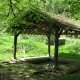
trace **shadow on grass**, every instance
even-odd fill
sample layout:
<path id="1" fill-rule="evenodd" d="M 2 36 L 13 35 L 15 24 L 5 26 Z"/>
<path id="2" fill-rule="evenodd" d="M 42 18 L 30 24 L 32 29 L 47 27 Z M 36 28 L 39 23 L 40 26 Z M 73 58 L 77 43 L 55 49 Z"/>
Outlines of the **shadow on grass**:
<path id="1" fill-rule="evenodd" d="M 13 64 L 5 63 L 1 64 L 0 67 L 0 80 L 31 80 L 32 79 L 32 75 L 36 72 L 39 72 L 45 70 L 45 67 L 43 66 L 31 64 L 24 62 L 18 62 Z M 34 77 L 33 76 L 33 78 L 34 78 Z"/>
<path id="2" fill-rule="evenodd" d="M 56 80 L 79 80 L 80 78 L 80 72 L 79 74 L 69 75 L 68 75 L 61 77 L 58 79 Z"/>
<path id="3" fill-rule="evenodd" d="M 0 80 L 53 80 L 62 74 L 61 71 L 57 71 L 53 69 L 53 64 L 54 66 L 53 62 L 49 63 L 51 62 L 48 62 L 40 64 L 32 64 L 24 62 L 18 62 L 13 64 L 5 63 L 1 64 L 0 67 Z"/>
<path id="4" fill-rule="evenodd" d="M 22 78 L 24 78 L 22 74 L 18 74 L 17 71 L 14 70 L 17 68 L 14 66 L 10 65 L 12 64 L 3 64 L 1 65 L 0 66 L 0 80 L 18 80 L 20 77 L 20 80 L 25 80 Z M 13 68 L 14 67 L 15 67 L 15 69 Z M 18 68 L 18 70 L 19 70 L 19 69 Z"/>
<path id="5" fill-rule="evenodd" d="M 61 64 L 59 65 L 61 68 L 57 70 L 54 69 L 54 63 L 52 62 L 48 62 L 37 64 L 33 64 L 22 61 L 18 61 L 15 63 L 9 63 L 5 62 L 1 64 L 0 65 L 0 80 L 58 80 L 59 76 L 60 78 L 66 75 L 65 69 L 68 67 L 69 68 L 70 66 L 69 64 L 69 67 L 68 64 Z M 79 65 L 78 67 L 80 67 Z M 72 65 L 71 66 L 72 68 Z"/>

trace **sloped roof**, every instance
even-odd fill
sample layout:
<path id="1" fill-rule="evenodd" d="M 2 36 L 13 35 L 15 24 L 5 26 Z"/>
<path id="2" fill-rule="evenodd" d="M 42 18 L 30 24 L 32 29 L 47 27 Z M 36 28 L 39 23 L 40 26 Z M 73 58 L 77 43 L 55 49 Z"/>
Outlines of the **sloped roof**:
<path id="1" fill-rule="evenodd" d="M 63 28 L 65 30 L 62 32 L 66 34 L 70 32 L 71 33 L 75 33 L 75 32 L 79 33 L 80 31 L 80 24 L 78 23 L 74 20 L 64 17 L 54 14 L 48 13 L 49 12 L 44 12 L 37 10 L 29 10 L 23 17 L 22 19 L 26 21 L 28 24 L 29 25 L 22 24 L 18 26 L 14 27 L 14 25 L 12 29 L 14 32 L 14 29 L 17 29 L 21 31 L 21 33 L 28 34 L 32 34 L 45 35 L 47 33 L 53 34 L 55 30 L 55 29 L 59 29 Z"/>
<path id="2" fill-rule="evenodd" d="M 66 29 L 70 29 L 78 31 L 80 31 L 80 24 L 75 21 L 76 20 L 71 19 L 61 16 L 49 13 L 46 13 L 56 21 L 56 25 L 60 27 L 63 27 Z M 60 26 L 60 25 L 61 25 L 62 26 Z"/>

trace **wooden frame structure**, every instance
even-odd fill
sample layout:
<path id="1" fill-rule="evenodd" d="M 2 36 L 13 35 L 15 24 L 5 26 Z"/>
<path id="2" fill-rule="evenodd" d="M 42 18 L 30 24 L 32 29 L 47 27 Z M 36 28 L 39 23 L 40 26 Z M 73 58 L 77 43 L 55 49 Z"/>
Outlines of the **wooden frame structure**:
<path id="1" fill-rule="evenodd" d="M 19 24 L 21 25 L 14 27 L 13 25 L 11 29 L 13 31 L 13 33 L 15 29 L 19 31 L 19 33 L 14 33 L 14 58 L 16 59 L 16 50 L 17 42 L 17 38 L 19 34 L 26 34 L 41 35 L 46 35 L 48 39 L 48 52 L 50 57 L 50 36 L 53 35 L 55 36 L 54 45 L 54 58 L 55 66 L 59 65 L 58 64 L 58 41 L 60 40 L 58 40 L 61 34 L 72 35 L 76 35 L 80 34 L 80 24 L 77 23 L 73 20 L 69 19 L 65 17 L 60 16 L 53 14 L 40 11 L 36 10 L 30 10 L 22 17 L 23 21 L 25 19 L 26 22 L 29 22 L 29 25 L 23 24 Z"/>

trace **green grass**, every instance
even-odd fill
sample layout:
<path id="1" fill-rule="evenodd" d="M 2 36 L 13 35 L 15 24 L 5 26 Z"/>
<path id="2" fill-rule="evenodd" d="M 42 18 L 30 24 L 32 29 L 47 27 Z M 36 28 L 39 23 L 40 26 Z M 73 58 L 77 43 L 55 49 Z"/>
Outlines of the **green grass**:
<path id="1" fill-rule="evenodd" d="M 80 73 L 76 73 L 78 74 L 68 75 L 62 77 L 58 77 L 60 78 L 56 80 L 79 80 L 80 78 Z"/>
<path id="2" fill-rule="evenodd" d="M 39 43 L 39 38 L 37 42 L 37 38 L 35 39 L 31 38 L 31 35 L 30 38 L 25 38 L 24 40 L 24 38 L 21 34 L 18 38 L 17 49 L 17 58 L 21 58 L 26 57 L 24 58 L 31 56 L 47 56 L 48 50 L 48 46 L 43 42 L 41 42 L 41 38 Z M 79 39 L 75 39 L 73 38 L 71 39 L 66 39 L 66 41 L 65 45 L 59 46 L 59 56 L 62 57 L 75 58 L 80 59 L 79 54 L 80 56 L 80 50 L 79 46 L 80 48 L 80 43 Z M 0 61 L 2 61 L 12 59 L 13 55 L 13 44 L 14 40 L 12 35 L 8 34 L 0 34 Z M 51 45 L 51 54 L 53 57 L 54 53 L 54 46 Z M 24 46 L 25 50 L 26 53 L 24 54 L 21 49 L 22 46 Z M 45 37 L 44 39 L 46 39 Z"/>
<path id="3" fill-rule="evenodd" d="M 24 58 L 31 56 L 47 56 L 48 51 L 47 48 L 48 47 L 45 43 L 37 42 L 36 40 L 36 42 L 33 40 L 27 39 L 23 39 L 22 36 L 20 36 L 18 37 L 17 50 L 17 58 L 21 58 L 26 57 Z M 0 61 L 8 60 L 13 58 L 13 45 L 14 39 L 13 41 L 13 36 L 12 36 L 8 34 L 3 34 L 5 35 L 1 34 L 0 37 Z M 24 54 L 21 49 L 22 46 L 24 46 L 26 53 Z M 51 53 L 55 53 L 52 51 L 54 51 L 53 46 L 51 46 Z"/>
<path id="4" fill-rule="evenodd" d="M 64 57 L 73 58 L 80 59 L 80 40 L 76 38 L 77 39 L 73 38 L 71 39 L 67 39 L 65 45 L 59 47 L 59 56 Z"/>
<path id="5" fill-rule="evenodd" d="M 48 50 L 47 52 L 47 47 L 48 47 L 45 43 L 40 41 L 40 43 L 38 38 L 38 42 L 36 39 L 36 41 L 28 38 L 27 39 L 23 39 L 22 36 L 20 36 L 18 37 L 17 52 L 17 58 L 21 58 L 25 57 L 26 58 L 30 56 L 47 56 Z M 63 57 L 72 58 L 80 59 L 80 50 L 79 46 L 80 48 L 80 43 L 79 39 L 75 39 L 73 38 L 71 39 L 70 39 L 66 41 L 65 45 L 59 46 L 59 57 Z M 13 36 L 12 36 L 8 34 L 0 34 L 0 62 L 7 60 L 8 60 L 12 59 L 13 55 Z M 22 75 L 25 75 L 26 74 L 25 69 L 25 67 L 27 71 L 28 69 L 27 73 L 29 71 L 30 74 L 34 73 L 34 72 L 39 70 L 40 67 L 35 68 L 34 64 L 33 67 L 31 67 L 32 65 L 26 67 L 23 63 L 24 67 L 19 69 L 21 70 L 19 72 L 17 68 L 15 70 L 14 67 L 18 67 L 17 63 L 15 66 L 9 65 L 4 65 L 3 67 L 7 66 L 6 67 L 5 69 L 9 69 L 7 70 L 11 69 L 13 74 L 16 73 L 20 74 L 25 73 Z M 65 80 L 63 79 L 68 80 L 78 80 L 80 77 L 79 78 L 80 74 L 75 74 L 73 75 L 66 75 L 62 77 L 56 78 L 58 80 Z M 56 76 L 48 75 L 50 76 L 46 76 L 45 79 L 52 79 Z M 54 53 L 54 46 L 51 46 L 51 54 L 53 57 Z M 23 45 L 26 51 L 25 55 L 21 50 L 21 48 Z M 38 80 L 34 78 L 34 79 L 31 80 Z M 40 80 L 44 79 L 42 78 L 40 78 Z M 30 70 L 28 70 L 29 68 L 30 66 Z M 40 69 L 42 70 L 45 68 Z M 3 71 L 5 71 L 4 69 Z"/>

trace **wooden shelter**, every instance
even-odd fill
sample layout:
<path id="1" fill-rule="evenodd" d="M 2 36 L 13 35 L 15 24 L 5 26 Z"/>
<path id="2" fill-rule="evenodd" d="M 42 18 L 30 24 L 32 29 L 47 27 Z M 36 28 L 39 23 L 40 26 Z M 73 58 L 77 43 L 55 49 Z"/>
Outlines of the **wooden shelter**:
<path id="1" fill-rule="evenodd" d="M 29 10 L 28 10 L 24 16 L 23 15 L 22 20 L 25 20 L 25 23 L 18 25 L 20 26 L 14 26 L 16 27 L 12 26 L 11 29 L 10 27 L 11 31 L 16 32 L 14 31 L 18 30 L 18 32 L 14 33 L 14 58 L 16 58 L 16 52 L 17 38 L 19 34 L 27 34 L 42 35 L 46 35 L 48 38 L 48 51 L 50 57 L 50 36 L 53 35 L 55 36 L 54 47 L 55 48 L 54 51 L 54 61 L 56 66 L 57 66 L 58 60 L 58 41 L 60 40 L 58 40 L 61 34 L 76 35 L 80 34 L 80 24 L 76 23 L 74 20 L 68 19 L 68 18 L 53 14 L 45 12 L 44 12 L 37 10 L 33 9 L 33 10 L 31 9 Z"/>

